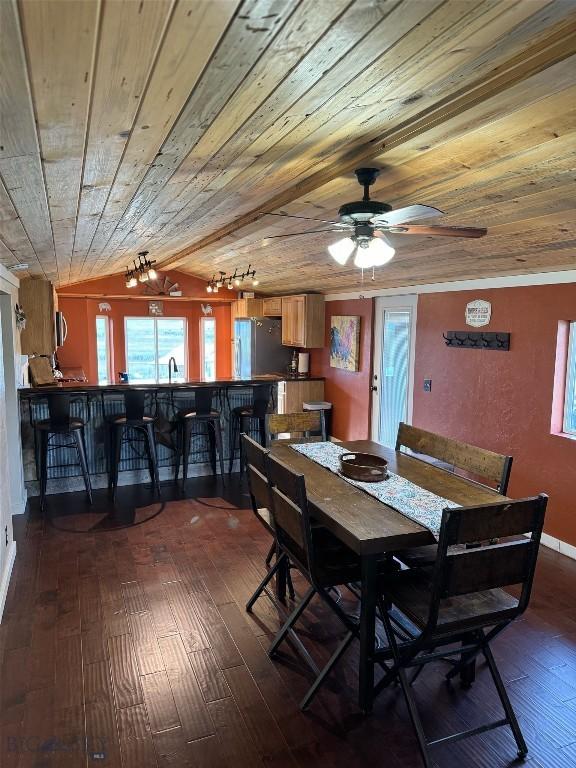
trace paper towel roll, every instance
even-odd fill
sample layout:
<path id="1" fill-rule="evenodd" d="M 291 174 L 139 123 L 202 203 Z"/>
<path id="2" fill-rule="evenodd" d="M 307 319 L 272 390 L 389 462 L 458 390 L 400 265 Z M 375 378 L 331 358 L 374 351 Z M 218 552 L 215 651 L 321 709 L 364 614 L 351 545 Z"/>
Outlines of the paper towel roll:
<path id="1" fill-rule="evenodd" d="M 298 374 L 307 374 L 309 371 L 309 360 L 310 354 L 307 352 L 298 352 Z"/>

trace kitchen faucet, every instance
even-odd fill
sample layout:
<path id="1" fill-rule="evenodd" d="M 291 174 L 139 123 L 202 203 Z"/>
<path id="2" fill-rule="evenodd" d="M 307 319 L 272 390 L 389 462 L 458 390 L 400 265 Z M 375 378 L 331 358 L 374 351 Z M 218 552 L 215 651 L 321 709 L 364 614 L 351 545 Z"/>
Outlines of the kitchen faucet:
<path id="1" fill-rule="evenodd" d="M 173 356 L 169 358 L 168 366 L 169 380 L 169 384 L 173 383 L 172 382 L 172 362 L 173 364 L 173 369 L 174 373 L 178 373 L 178 368 L 175 357 L 173 357 Z"/>

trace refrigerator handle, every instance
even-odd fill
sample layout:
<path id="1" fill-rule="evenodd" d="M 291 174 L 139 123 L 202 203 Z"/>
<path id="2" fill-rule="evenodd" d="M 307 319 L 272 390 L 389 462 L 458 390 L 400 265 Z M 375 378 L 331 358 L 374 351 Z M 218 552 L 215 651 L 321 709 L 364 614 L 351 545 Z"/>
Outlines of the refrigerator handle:
<path id="1" fill-rule="evenodd" d="M 240 339 L 236 338 L 234 341 L 235 348 L 234 353 L 234 369 L 235 367 L 234 373 L 235 377 L 240 377 Z"/>

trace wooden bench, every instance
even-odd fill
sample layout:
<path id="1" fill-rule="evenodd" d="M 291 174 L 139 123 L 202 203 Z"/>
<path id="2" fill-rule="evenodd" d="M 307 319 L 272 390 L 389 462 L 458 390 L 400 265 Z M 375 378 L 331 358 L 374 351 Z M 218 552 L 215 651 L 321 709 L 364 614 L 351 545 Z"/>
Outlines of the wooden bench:
<path id="1" fill-rule="evenodd" d="M 506 495 L 512 463 L 512 457 L 504 455 L 415 427 L 401 422 L 399 426 L 396 444 L 396 450 L 407 448 L 415 453 L 422 454 L 481 478 L 484 485 L 494 486 L 502 495 Z"/>

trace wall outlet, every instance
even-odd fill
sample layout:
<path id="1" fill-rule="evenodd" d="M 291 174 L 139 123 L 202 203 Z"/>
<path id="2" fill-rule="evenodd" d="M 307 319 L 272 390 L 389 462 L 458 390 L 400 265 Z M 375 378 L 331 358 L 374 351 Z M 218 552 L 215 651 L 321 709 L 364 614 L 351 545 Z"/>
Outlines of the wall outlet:
<path id="1" fill-rule="evenodd" d="M 425 392 L 431 392 L 432 386 L 432 380 L 430 379 L 424 379 L 424 384 L 423 388 Z"/>

